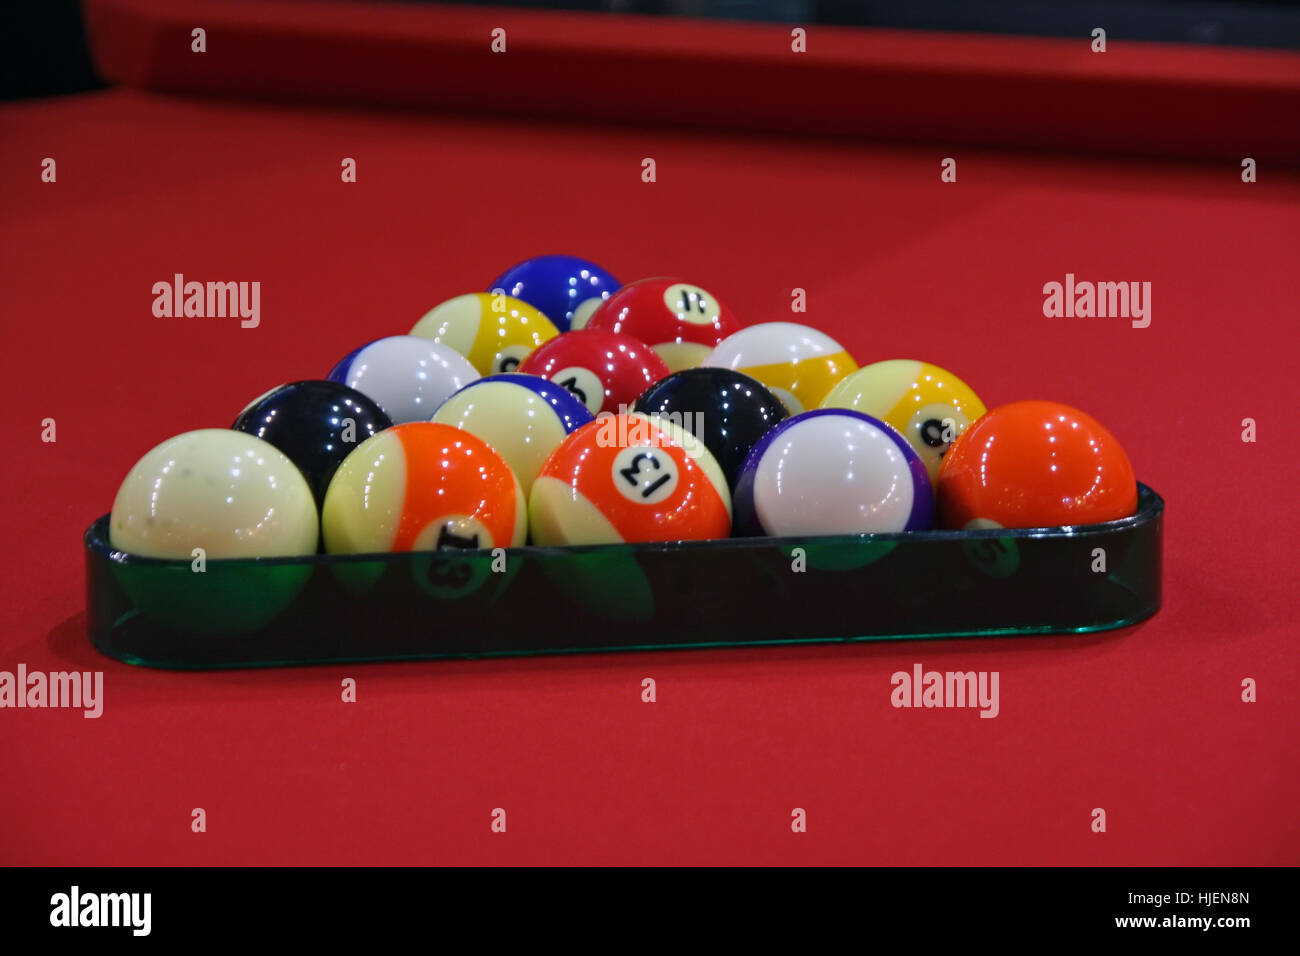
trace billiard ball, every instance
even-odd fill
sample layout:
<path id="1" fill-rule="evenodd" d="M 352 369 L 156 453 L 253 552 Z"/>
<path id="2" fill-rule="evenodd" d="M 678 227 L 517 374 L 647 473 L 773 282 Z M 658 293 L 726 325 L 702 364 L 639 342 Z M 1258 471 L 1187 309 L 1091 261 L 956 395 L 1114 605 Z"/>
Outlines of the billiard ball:
<path id="1" fill-rule="evenodd" d="M 753 447 L 742 468 L 734 499 L 736 527 L 740 533 L 776 536 L 884 533 L 929 529 L 933 521 L 933 500 L 930 482 L 919 456 L 895 429 L 870 416 L 849 410 L 825 409 L 801 413 L 777 425 Z"/>
<path id="2" fill-rule="evenodd" d="M 702 443 L 669 421 L 633 414 L 603 416 L 568 436 L 548 459 L 534 483 L 528 504 L 532 541 L 539 545 L 578 545 L 625 542 L 693 540 L 727 537 L 730 529 L 730 496 L 722 471 Z"/>
<path id="3" fill-rule="evenodd" d="M 729 487 L 733 489 L 746 456 L 759 439 L 790 414 L 778 398 L 756 379 L 730 369 L 701 367 L 679 371 L 651 386 L 635 401 L 634 410 L 652 416 L 664 417 L 693 434 L 702 441 L 717 461 L 727 479 Z"/>
<path id="4" fill-rule="evenodd" d="M 526 507 L 521 487 L 505 461 L 481 439 L 446 424 L 417 421 L 388 428 L 360 444 L 339 467 L 327 491 L 321 520 L 325 549 L 331 553 L 367 553 L 508 547 L 522 544 L 526 536 Z"/>
<path id="5" fill-rule="evenodd" d="M 543 343 L 559 334 L 558 329 L 545 315 L 527 303 L 503 294 L 473 293 L 455 297 L 436 306 L 422 317 L 411 330 L 410 334 L 447 345 L 468 359 L 480 374 L 489 375 L 514 371 L 524 356 Z"/>
<path id="6" fill-rule="evenodd" d="M 651 346 L 672 372 L 701 365 L 713 349 L 726 338 L 740 329 L 740 324 L 730 309 L 711 293 L 697 285 L 672 278 L 651 278 L 632 282 L 615 292 L 593 312 L 584 327 L 631 335 Z"/>
<path id="7" fill-rule="evenodd" d="M 851 374 L 834 387 L 822 402 L 821 407 L 852 409 L 879 419 L 899 430 L 922 458 L 932 482 L 936 480 L 942 459 L 957 436 L 986 411 L 983 401 L 960 379 L 937 365 L 911 360 L 888 360 L 870 364 Z"/>
<path id="8" fill-rule="evenodd" d="M 323 504 L 324 494 L 335 471 L 349 453 L 370 436 L 393 424 L 385 412 L 367 396 L 338 382 L 324 381 L 302 381 L 280 386 L 255 399 L 239 415 L 230 428 L 266 440 L 286 455 L 298 468 L 307 480 L 318 508 Z"/>
<path id="9" fill-rule="evenodd" d="M 535 375 L 501 374 L 477 380 L 451 396 L 435 413 L 433 421 L 462 429 L 485 441 L 504 458 L 521 484 L 525 497 L 529 494 L 533 481 L 546 459 L 571 432 L 593 420 L 593 414 L 566 388 Z"/>
<path id="10" fill-rule="evenodd" d="M 267 441 L 236 430 L 204 429 L 180 434 L 154 447 L 132 467 L 116 494 L 110 518 L 110 542 L 115 549 L 141 556 L 191 560 L 194 549 L 201 548 L 206 559 L 310 555 L 317 551 L 318 525 L 316 508 L 309 484 L 291 460 Z"/>
<path id="11" fill-rule="evenodd" d="M 765 384 L 793 414 L 817 408 L 835 385 L 859 367 L 839 343 L 817 330 L 796 323 L 772 322 L 747 327 L 728 337 L 709 354 L 702 364 L 741 371 Z"/>
<path id="12" fill-rule="evenodd" d="M 342 383 L 363 393 L 380 405 L 394 423 L 427 422 L 439 405 L 457 390 L 480 376 L 472 364 L 448 345 L 436 343 L 424 338 L 409 335 L 380 338 L 346 355 L 328 375 L 329 380 Z"/>
<path id="13" fill-rule="evenodd" d="M 560 335 L 536 349 L 520 365 L 518 372 L 540 376 L 563 386 L 576 396 L 592 413 L 625 411 L 646 388 L 670 374 L 662 360 L 644 343 L 629 336 L 600 330 L 586 329 Z"/>
<path id="14" fill-rule="evenodd" d="M 508 269 L 489 286 L 488 292 L 502 291 L 506 294 L 529 304 L 544 313 L 562 332 L 581 325 L 594 309 L 619 287 L 620 283 L 605 269 L 584 259 L 566 255 L 545 255 L 523 261 Z"/>
<path id="15" fill-rule="evenodd" d="M 109 539 L 113 548 L 128 555 L 111 563 L 113 576 L 139 615 L 177 635 L 246 636 L 270 624 L 294 602 L 312 576 L 313 565 L 305 561 L 260 562 L 259 558 L 287 558 L 315 554 L 319 535 L 316 507 L 306 481 L 289 459 L 270 444 L 249 434 L 225 429 L 206 429 L 177 435 L 152 449 L 133 466 L 117 493 L 110 516 Z M 169 559 L 165 564 L 132 558 Z"/>
<path id="16" fill-rule="evenodd" d="M 1137 509 L 1137 485 L 1131 462 L 1115 437 L 1091 416 L 1067 405 L 1046 401 L 1022 401 L 994 408 L 975 422 L 960 436 L 944 458 L 936 487 L 940 518 L 945 528 L 1028 528 L 1094 524 L 1131 516 Z"/>

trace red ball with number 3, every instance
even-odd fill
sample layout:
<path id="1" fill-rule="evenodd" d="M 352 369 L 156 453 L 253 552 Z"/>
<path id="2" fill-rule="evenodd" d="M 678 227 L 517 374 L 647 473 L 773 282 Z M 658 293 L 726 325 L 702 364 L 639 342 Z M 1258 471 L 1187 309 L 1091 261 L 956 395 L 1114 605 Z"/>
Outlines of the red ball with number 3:
<path id="1" fill-rule="evenodd" d="M 668 367 L 647 345 L 635 338 L 602 330 L 585 329 L 580 331 L 564 333 L 543 344 L 527 356 L 517 369 L 517 373 L 541 376 L 569 390 L 594 414 L 619 411 L 621 406 L 631 407 L 638 396 L 650 386 L 670 374 Z"/>

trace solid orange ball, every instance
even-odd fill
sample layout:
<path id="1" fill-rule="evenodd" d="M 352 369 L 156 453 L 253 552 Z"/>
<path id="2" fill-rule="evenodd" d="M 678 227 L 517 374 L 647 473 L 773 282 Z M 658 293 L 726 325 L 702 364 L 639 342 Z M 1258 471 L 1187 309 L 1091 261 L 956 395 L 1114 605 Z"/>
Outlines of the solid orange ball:
<path id="1" fill-rule="evenodd" d="M 1131 516 L 1137 509 L 1137 485 L 1130 459 L 1114 436 L 1090 415 L 1069 406 L 1049 401 L 1023 401 L 996 408 L 982 416 L 958 438 L 944 457 L 936 485 L 940 521 L 946 528 L 990 527 L 1025 528 L 1093 524 Z"/>

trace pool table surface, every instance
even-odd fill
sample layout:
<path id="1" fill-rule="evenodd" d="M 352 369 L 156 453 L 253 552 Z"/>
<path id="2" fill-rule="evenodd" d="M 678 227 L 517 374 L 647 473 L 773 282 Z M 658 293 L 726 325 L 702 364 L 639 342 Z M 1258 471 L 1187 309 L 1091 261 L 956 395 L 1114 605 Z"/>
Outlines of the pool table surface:
<path id="1" fill-rule="evenodd" d="M 1033 99 L 972 103 L 1002 126 L 961 129 L 922 81 L 972 70 L 993 85 L 1004 63 L 1086 105 L 1089 63 L 1060 64 L 1061 41 L 810 29 L 808 56 L 840 57 L 807 87 L 903 61 L 887 100 L 849 119 L 819 105 L 782 133 L 779 115 L 725 97 L 761 97 L 756 86 L 677 101 L 681 125 L 655 106 L 654 87 L 627 81 L 644 114 L 618 109 L 619 42 L 640 34 L 647 68 L 710 63 L 709 49 L 735 50 L 738 72 L 781 69 L 746 50 L 788 43 L 788 26 L 701 23 L 708 45 L 663 45 L 665 23 L 584 15 L 400 7 L 385 26 L 355 4 L 270 4 L 210 14 L 209 58 L 236 40 L 247 80 L 219 61 L 194 74 L 144 50 L 187 36 L 186 5 L 102 0 L 87 7 L 93 47 L 115 85 L 102 91 L 0 105 L 0 292 L 13 375 L 6 399 L 0 669 L 104 671 L 104 714 L 24 708 L 0 712 L 0 864 L 1300 864 L 1297 626 L 1296 264 L 1300 259 L 1299 55 L 1114 45 L 1105 96 L 1122 103 L 1125 81 L 1178 102 L 1177 82 L 1199 83 L 1229 107 L 1217 129 L 1198 128 L 1176 109 L 1091 114 L 1042 121 L 1067 140 L 1034 146 Z M 679 273 L 720 294 L 747 323 L 795 319 L 828 331 L 860 361 L 919 357 L 958 372 L 989 404 L 1048 397 L 1086 409 L 1124 442 L 1138 475 L 1166 498 L 1164 609 L 1142 624 L 1109 633 L 191 672 L 137 668 L 103 657 L 87 642 L 81 536 L 143 452 L 178 431 L 227 426 L 250 399 L 283 382 L 324 376 L 339 357 L 367 339 L 405 332 L 432 304 L 485 285 L 511 262 L 555 250 L 588 256 L 624 279 Z M 173 277 L 262 281 L 262 322 L 153 316 L 151 287 Z M 892 673 L 924 669 L 1000 672 L 1000 713 L 891 707 Z M 487 29 L 501 23 L 525 57 L 530 28 L 556 49 L 595 48 L 590 69 L 538 73 L 522 107 L 491 84 Z M 1151 282 L 1151 320 L 1044 317 L 1043 286 L 1070 273 L 1082 280 Z M 350 29 L 373 65 L 392 57 L 392 76 L 339 73 L 311 50 L 346 51 Z M 458 75 L 396 90 L 422 46 Z M 572 110 L 538 105 L 585 73 L 592 97 Z M 288 43 L 303 44 L 260 78 L 255 64 Z M 791 316 L 792 289 L 807 290 L 807 315 Z M 340 182 L 342 158 L 356 158 L 358 182 Z M 1258 182 L 1242 182 L 1241 157 L 1257 159 Z M 1257 113 L 1252 91 L 1291 117 Z M 340 681 L 357 680 L 357 702 L 341 703 Z M 807 810 L 807 833 L 791 833 L 793 808 Z M 957 159 L 957 182 L 940 180 L 943 158 Z M 207 811 L 207 833 L 190 831 L 195 807 Z M 57 182 L 41 181 L 43 158 L 57 160 Z M 507 810 L 507 833 L 491 831 L 494 808 Z M 645 677 L 657 681 L 657 702 L 640 700 Z M 717 601 L 763 601 L 763 595 L 718 593 Z M 57 442 L 40 440 L 45 418 L 57 421 Z M 1107 831 L 1092 831 L 1093 808 L 1106 809 Z M 1244 418 L 1256 420 L 1257 442 L 1242 441 Z"/>

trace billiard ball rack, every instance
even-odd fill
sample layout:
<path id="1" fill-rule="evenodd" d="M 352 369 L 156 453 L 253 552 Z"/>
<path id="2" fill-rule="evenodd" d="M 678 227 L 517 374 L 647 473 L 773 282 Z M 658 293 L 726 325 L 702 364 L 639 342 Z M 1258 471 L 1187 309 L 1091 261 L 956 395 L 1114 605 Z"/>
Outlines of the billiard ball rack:
<path id="1" fill-rule="evenodd" d="M 1138 510 L 1128 518 L 1087 526 L 705 541 L 554 548 L 529 546 L 495 551 L 441 551 L 207 561 L 200 572 L 192 561 L 145 558 L 112 549 L 106 514 L 85 532 L 88 636 L 103 654 L 137 665 L 191 669 L 892 639 L 1095 632 L 1131 625 L 1160 609 L 1163 499 L 1140 483 Z"/>

